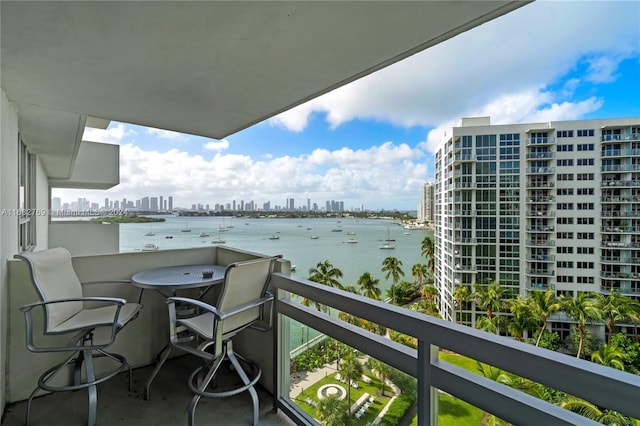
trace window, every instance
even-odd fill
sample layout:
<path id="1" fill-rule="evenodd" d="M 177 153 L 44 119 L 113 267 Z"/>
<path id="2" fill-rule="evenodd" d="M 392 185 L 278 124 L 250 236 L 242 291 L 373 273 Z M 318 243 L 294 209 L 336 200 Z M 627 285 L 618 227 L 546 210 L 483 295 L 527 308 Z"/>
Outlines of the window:
<path id="1" fill-rule="evenodd" d="M 577 188 L 577 195 L 594 195 L 594 188 L 590 187 L 591 188 Z"/>
<path id="2" fill-rule="evenodd" d="M 557 161 L 557 165 L 560 166 L 573 166 L 573 159 L 560 159 Z"/>
<path id="3" fill-rule="evenodd" d="M 561 246 L 557 247 L 557 253 L 562 254 L 572 254 L 573 252 L 573 247 L 568 247 Z"/>
<path id="4" fill-rule="evenodd" d="M 594 180 L 594 174 L 592 173 L 578 173 L 577 175 L 577 179 L 578 181 L 591 180 L 589 181 Z"/>
<path id="5" fill-rule="evenodd" d="M 593 240 L 594 238 L 594 233 L 582 232 L 578 232 L 577 235 L 577 239 L 586 239 Z"/>
<path id="6" fill-rule="evenodd" d="M 569 144 L 561 144 L 557 145 L 557 151 L 560 152 L 571 152 L 574 150 L 574 146 Z"/>
<path id="7" fill-rule="evenodd" d="M 594 254 L 594 248 L 592 247 L 578 247 L 577 249 L 577 253 L 580 254 Z"/>
<path id="8" fill-rule="evenodd" d="M 580 269 L 594 269 L 594 262 L 576 262 L 577 268 Z"/>
<path id="9" fill-rule="evenodd" d="M 578 144 L 577 147 L 577 151 L 594 151 L 595 149 L 595 145 L 593 144 Z"/>
<path id="10" fill-rule="evenodd" d="M 573 261 L 558 261 L 557 263 L 557 267 L 560 268 L 573 268 Z"/>
<path id="11" fill-rule="evenodd" d="M 561 217 L 557 218 L 557 223 L 560 224 L 566 225 L 570 225 L 574 223 L 573 217 Z"/>
<path id="12" fill-rule="evenodd" d="M 18 165 L 19 181 L 18 204 L 19 228 L 19 247 L 21 251 L 26 251 L 35 245 L 35 221 L 32 212 L 35 212 L 35 156 L 30 153 L 23 141 L 21 135 L 18 135 L 19 143 L 19 154 Z"/>
<path id="13" fill-rule="evenodd" d="M 560 283 L 573 283 L 573 276 L 565 276 L 559 275 L 557 278 L 557 282 Z"/>
<path id="14" fill-rule="evenodd" d="M 557 206 L 557 210 L 573 210 L 573 203 L 558 203 Z"/>
<path id="15" fill-rule="evenodd" d="M 580 225 L 593 225 L 594 223 L 594 218 L 592 217 L 581 217 L 577 218 L 577 224 Z"/>
<path id="16" fill-rule="evenodd" d="M 577 136 L 580 137 L 593 137 L 594 135 L 594 129 L 584 129 L 582 130 L 577 130 Z"/>
<path id="17" fill-rule="evenodd" d="M 557 188 L 557 195 L 573 195 L 574 193 L 574 189 L 572 188 Z"/>
<path id="18" fill-rule="evenodd" d="M 558 138 L 567 137 L 573 137 L 573 130 L 563 130 L 561 131 L 557 131 L 557 136 Z"/>
<path id="19" fill-rule="evenodd" d="M 560 181 L 573 181 L 574 179 L 574 175 L 572 174 L 558 174 L 557 176 L 557 180 Z"/>
<path id="20" fill-rule="evenodd" d="M 587 158 L 583 159 L 577 159 L 577 165 L 580 166 L 593 166 L 594 164 L 594 159 L 592 158 Z"/>
<path id="21" fill-rule="evenodd" d="M 577 279 L 577 283 L 582 284 L 592 284 L 594 283 L 594 279 L 593 277 L 583 276 L 578 276 Z"/>
<path id="22" fill-rule="evenodd" d="M 557 239 L 573 239 L 573 232 L 557 232 Z"/>
<path id="23" fill-rule="evenodd" d="M 594 203 L 577 203 L 576 206 L 577 206 L 577 210 L 593 210 L 594 208 Z"/>

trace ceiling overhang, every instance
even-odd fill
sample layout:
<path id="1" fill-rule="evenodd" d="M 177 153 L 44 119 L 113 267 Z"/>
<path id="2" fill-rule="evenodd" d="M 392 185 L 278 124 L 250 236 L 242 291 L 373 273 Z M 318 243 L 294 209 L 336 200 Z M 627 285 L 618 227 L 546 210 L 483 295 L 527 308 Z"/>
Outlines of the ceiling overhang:
<path id="1" fill-rule="evenodd" d="M 528 3 L 524 1 L 458 1 L 358 2 L 308 1 L 256 2 L 234 1 L 166 1 L 158 2 L 64 1 L 46 2 L 2 1 L 0 5 L 1 23 L 1 67 L 2 87 L 9 99 L 18 106 L 20 128 L 32 149 L 56 151 L 63 157 L 76 151 L 83 132 L 76 127 L 87 115 L 106 122 L 112 120 L 220 139 L 407 57 Z M 57 123 L 35 124 L 41 118 L 57 114 L 77 116 L 75 120 L 62 119 Z M 70 164 L 55 164 L 51 162 L 48 172 L 60 175 L 69 172 Z M 75 131 L 75 140 L 67 139 Z"/>

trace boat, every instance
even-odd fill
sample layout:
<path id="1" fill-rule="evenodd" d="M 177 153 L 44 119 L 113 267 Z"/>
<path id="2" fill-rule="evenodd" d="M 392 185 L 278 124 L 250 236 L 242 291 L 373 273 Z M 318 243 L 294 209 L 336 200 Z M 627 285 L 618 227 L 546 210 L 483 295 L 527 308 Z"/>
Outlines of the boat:
<path id="1" fill-rule="evenodd" d="M 274 240 L 278 240 L 280 237 L 279 236 L 274 234 L 274 235 L 271 236 L 267 239 Z"/>
<path id="2" fill-rule="evenodd" d="M 190 230 L 188 226 L 188 222 L 187 220 L 185 229 L 182 229 L 181 232 L 191 232 L 191 228 Z"/>
<path id="3" fill-rule="evenodd" d="M 142 249 L 140 250 L 145 251 L 155 251 L 159 249 L 159 247 L 152 243 L 145 243 Z"/>
<path id="4" fill-rule="evenodd" d="M 319 236 L 318 236 L 314 234 L 314 235 L 311 236 L 310 239 L 319 239 Z"/>
<path id="5" fill-rule="evenodd" d="M 356 232 L 354 231 L 351 231 L 347 232 L 347 235 L 356 235 Z"/>
<path id="6" fill-rule="evenodd" d="M 296 271 L 296 265 L 292 265 L 291 264 L 290 271 L 294 272 L 292 271 Z"/>
<path id="7" fill-rule="evenodd" d="M 379 246 L 379 249 L 395 249 L 395 245 L 390 242 L 392 242 L 396 240 L 390 237 L 390 231 L 388 227 L 388 234 L 387 238 L 385 238 Z"/>
<path id="8" fill-rule="evenodd" d="M 225 240 L 220 238 L 216 238 L 211 241 L 212 244 L 223 244 L 227 241 Z"/>
<path id="9" fill-rule="evenodd" d="M 346 241 L 346 242 L 350 244 L 358 243 L 358 240 L 354 238 L 351 238 Z"/>
<path id="10" fill-rule="evenodd" d="M 151 227 L 150 231 L 145 234 L 145 236 L 155 236 L 155 234 L 152 229 Z"/>
<path id="11" fill-rule="evenodd" d="M 170 235 L 168 235 L 164 237 L 167 239 L 171 239 L 174 237 Z"/>
<path id="12" fill-rule="evenodd" d="M 201 232 L 199 235 L 199 237 L 207 237 L 211 235 L 205 232 Z"/>

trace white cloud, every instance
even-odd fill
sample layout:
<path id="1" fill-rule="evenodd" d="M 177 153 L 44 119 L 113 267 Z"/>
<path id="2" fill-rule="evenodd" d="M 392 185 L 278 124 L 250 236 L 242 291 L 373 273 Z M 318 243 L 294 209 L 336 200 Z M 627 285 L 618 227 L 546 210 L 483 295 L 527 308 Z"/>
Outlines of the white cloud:
<path id="1" fill-rule="evenodd" d="M 225 150 L 229 148 L 229 142 L 226 138 L 221 140 L 215 141 L 211 141 L 204 144 L 203 148 L 206 150 L 211 151 L 220 151 Z"/>
<path id="2" fill-rule="evenodd" d="M 286 198 L 293 197 L 301 201 L 310 198 L 321 205 L 328 200 L 344 200 L 347 206 L 359 206 L 363 203 L 370 208 L 386 208 L 393 206 L 414 209 L 420 184 L 426 180 L 428 168 L 424 161 L 424 152 L 404 144 L 396 145 L 391 141 L 366 149 L 354 150 L 347 148 L 331 151 L 320 149 L 314 150 L 310 155 L 284 156 L 258 161 L 246 155 L 216 153 L 211 160 L 176 149 L 163 152 L 143 149 L 131 143 L 121 143 L 121 183 L 108 191 L 101 191 L 93 196 L 85 191 L 56 190 L 54 195 L 70 201 L 80 196 L 100 202 L 106 197 L 115 200 L 125 198 L 132 200 L 147 196 L 173 195 L 176 206 L 189 207 L 195 203 L 211 204 L 226 203 L 235 200 L 252 200 L 259 204 L 270 200 L 273 205 L 283 205 Z"/>
<path id="3" fill-rule="evenodd" d="M 86 127 L 83 136 L 83 140 L 95 142 L 98 142 L 114 144 L 120 144 L 121 141 L 125 136 L 135 134 L 132 130 L 126 128 L 123 124 L 119 123 L 114 127 L 110 127 L 107 129 L 99 129 Z"/>
<path id="4" fill-rule="evenodd" d="M 638 2 L 611 1 L 587 2 L 538 1 L 458 36 L 407 59 L 275 117 L 272 122 L 300 133 L 312 112 L 326 112 L 329 124 L 333 127 L 357 118 L 375 119 L 403 126 L 437 127 L 484 110 L 503 117 L 537 116 L 530 106 L 540 109 L 540 114 L 557 120 L 599 106 L 599 99 L 573 99 L 574 94 L 581 82 L 575 79 L 562 91 L 551 92 L 546 89 L 585 63 L 589 69 L 585 81 L 593 83 L 609 83 L 617 78 L 616 71 L 621 61 L 639 55 L 640 30 L 637 23 L 640 6 Z M 526 114 L 516 111 L 521 105 L 528 109 Z M 574 114 L 570 113 L 572 105 L 576 106 Z"/>

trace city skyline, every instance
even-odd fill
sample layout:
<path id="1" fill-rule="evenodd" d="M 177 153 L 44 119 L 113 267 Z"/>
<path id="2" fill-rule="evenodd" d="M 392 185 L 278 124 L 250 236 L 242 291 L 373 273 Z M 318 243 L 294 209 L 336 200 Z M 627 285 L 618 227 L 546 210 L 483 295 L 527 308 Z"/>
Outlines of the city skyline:
<path id="1" fill-rule="evenodd" d="M 135 199 L 146 193 L 173 193 L 177 204 L 189 205 L 207 200 L 254 200 L 259 204 L 268 200 L 342 199 L 346 206 L 364 206 L 371 209 L 392 208 L 415 210 L 420 196 L 420 185 L 434 177 L 434 150 L 446 134 L 462 117 L 491 116 L 493 124 L 639 116 L 640 108 L 636 100 L 640 89 L 640 31 L 636 23 L 640 8 L 639 2 L 535 2 L 380 71 L 221 140 L 215 140 L 115 122 L 106 130 L 87 129 L 84 139 L 120 144 L 120 184 L 107 191 L 94 191 L 95 196 L 79 190 L 53 190 L 53 195 L 71 199 L 82 197 L 92 198 Z M 538 25 L 549 21 L 550 17 L 563 25 Z"/>

